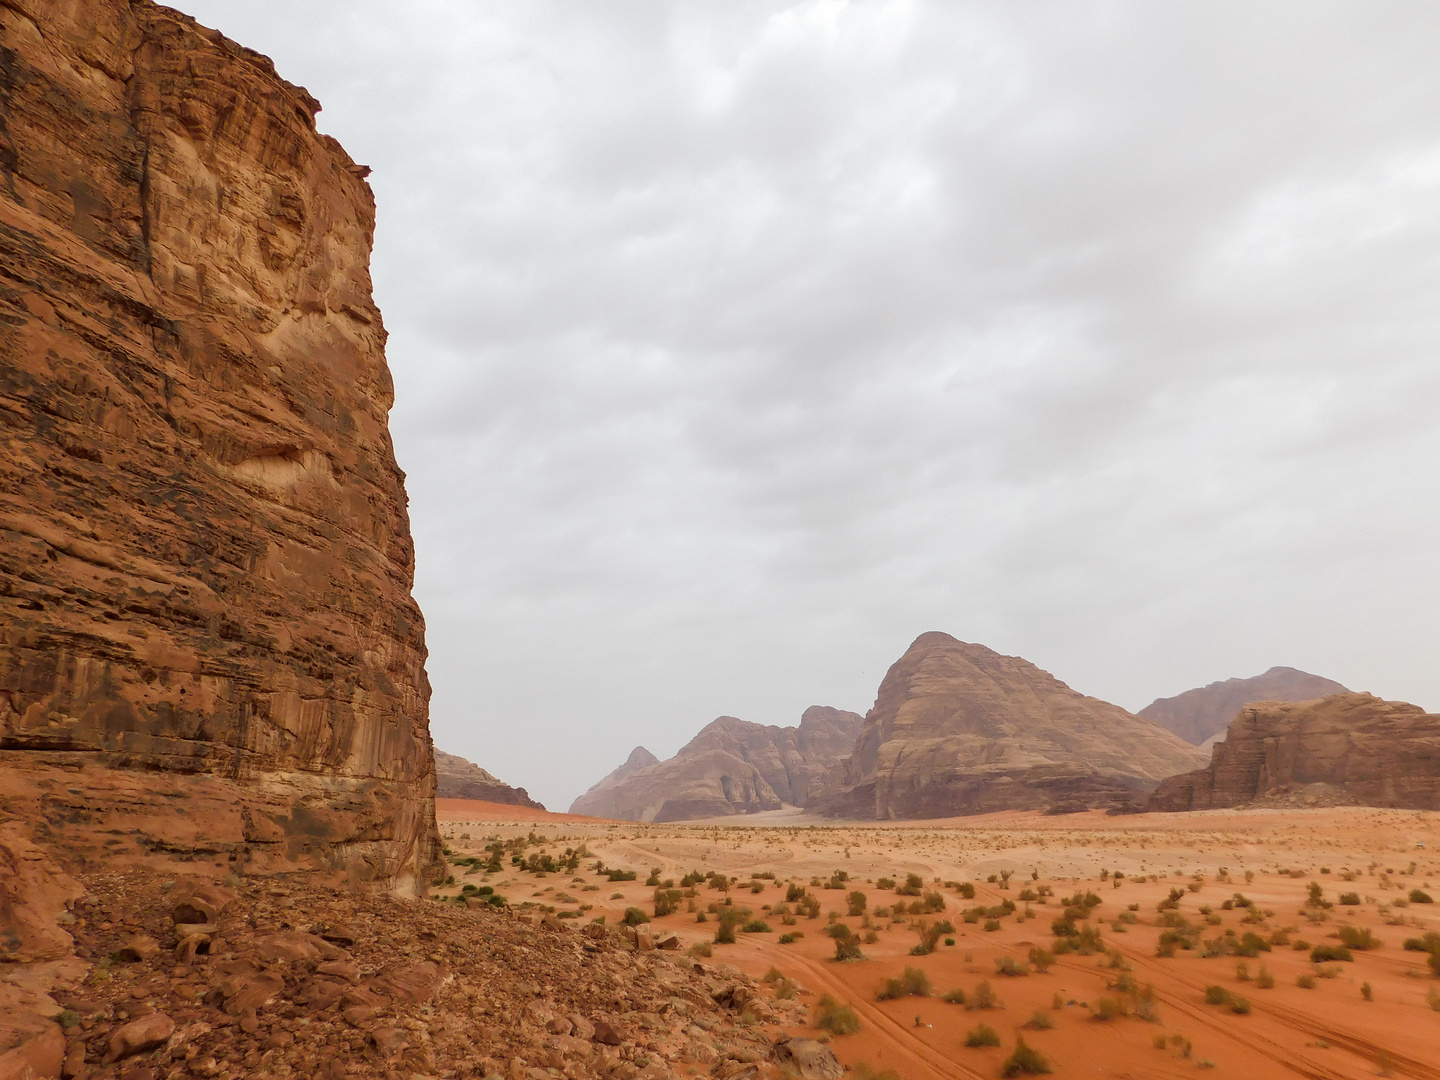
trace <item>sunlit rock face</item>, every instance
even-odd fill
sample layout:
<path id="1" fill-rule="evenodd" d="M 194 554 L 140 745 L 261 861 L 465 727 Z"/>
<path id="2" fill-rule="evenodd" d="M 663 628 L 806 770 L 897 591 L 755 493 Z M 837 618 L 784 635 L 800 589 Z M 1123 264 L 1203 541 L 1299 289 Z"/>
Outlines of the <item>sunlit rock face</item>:
<path id="1" fill-rule="evenodd" d="M 1265 702 L 1243 708 L 1230 724 L 1223 741 L 1214 744 L 1212 760 L 1205 768 L 1166 779 L 1150 797 L 1150 810 L 1181 811 L 1232 807 L 1264 800 L 1314 804 L 1347 803 L 1366 806 L 1440 810 L 1440 717 L 1412 704 L 1384 700 L 1368 694 L 1347 693 L 1299 703 Z"/>
<path id="2" fill-rule="evenodd" d="M 268 59 L 147 0 L 7 0 L 0 8 L 0 625 L 0 793 L 12 800 L 33 797 L 53 834 L 83 849 L 91 837 L 201 852 L 247 864 L 329 866 L 359 880 L 405 888 L 438 866 L 423 619 L 411 595 L 413 556 L 403 483 L 387 427 L 393 391 L 368 272 L 375 208 L 363 169 L 315 125 L 316 101 L 277 75 Z"/>
<path id="3" fill-rule="evenodd" d="M 1112 704 L 1080 694 L 1030 662 L 936 632 L 921 635 L 887 673 L 850 756 L 833 771 L 813 807 L 830 816 L 888 819 L 929 818 L 1007 810 L 1057 810 L 1127 806 L 1139 801 L 1165 777 L 1197 766 L 1205 756 L 1175 735 Z"/>

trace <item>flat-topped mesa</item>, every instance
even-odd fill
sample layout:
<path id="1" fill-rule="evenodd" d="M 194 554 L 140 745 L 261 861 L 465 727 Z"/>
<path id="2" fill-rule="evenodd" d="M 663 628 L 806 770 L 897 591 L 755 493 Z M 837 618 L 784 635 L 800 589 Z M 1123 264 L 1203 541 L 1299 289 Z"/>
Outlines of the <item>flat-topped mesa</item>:
<path id="1" fill-rule="evenodd" d="M 853 743 L 861 720 L 858 714 L 823 706 L 812 706 L 805 711 L 797 728 L 761 725 L 726 716 L 712 721 L 672 758 L 662 762 L 639 746 L 626 763 L 573 802 L 570 813 L 637 821 L 667 822 L 778 810 L 786 805 L 805 806 L 821 788 L 823 778 Z"/>
<path id="2" fill-rule="evenodd" d="M 1166 779 L 1152 794 L 1147 808 L 1158 811 L 1185 811 L 1235 807 L 1263 800 L 1273 801 L 1339 803 L 1392 808 L 1440 810 L 1440 717 L 1409 703 L 1387 701 L 1364 693 L 1347 693 L 1299 703 L 1266 702 L 1244 707 L 1231 722 L 1223 742 L 1215 743 L 1210 763 L 1202 769 Z"/>
<path id="3" fill-rule="evenodd" d="M 74 852 L 170 849 L 262 867 L 323 866 L 378 885 L 409 888 L 439 867 L 423 620 L 411 594 L 413 558 L 404 487 L 387 428 L 393 392 L 368 270 L 375 210 L 363 169 L 315 125 L 316 101 L 277 76 L 269 60 L 149 0 L 7 0 L 0 8 L 0 419 L 0 810 L 42 823 L 50 840 Z"/>
<path id="4" fill-rule="evenodd" d="M 1347 688 L 1335 681 L 1290 667 L 1276 666 L 1255 677 L 1230 679 L 1211 683 L 1168 698 L 1157 699 L 1136 714 L 1153 721 L 1196 746 L 1204 746 L 1223 732 L 1239 710 L 1248 704 L 1267 701 L 1303 701 L 1349 692 Z"/>
<path id="5" fill-rule="evenodd" d="M 505 783 L 486 770 L 464 758 L 436 749 L 435 753 L 437 782 L 436 797 L 475 800 L 523 807 L 543 811 L 545 807 L 530 797 L 525 788 L 517 788 Z"/>
<path id="6" fill-rule="evenodd" d="M 850 756 L 832 772 L 813 807 L 828 815 L 870 819 L 930 818 L 1020 809 L 1065 810 L 1132 805 L 1167 776 L 1202 763 L 1203 754 L 1173 734 L 1110 703 L 1080 694 L 1033 664 L 938 632 L 922 634 L 888 671 Z"/>

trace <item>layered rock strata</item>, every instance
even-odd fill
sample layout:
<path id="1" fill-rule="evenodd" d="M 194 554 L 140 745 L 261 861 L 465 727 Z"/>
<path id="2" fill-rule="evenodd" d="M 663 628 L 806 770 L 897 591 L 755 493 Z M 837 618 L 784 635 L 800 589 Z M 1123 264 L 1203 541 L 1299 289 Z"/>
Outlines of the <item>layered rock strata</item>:
<path id="1" fill-rule="evenodd" d="M 543 811 L 546 807 L 529 797 L 525 788 L 517 788 L 505 783 L 486 770 L 462 757 L 437 750 L 435 752 L 437 783 L 436 798 L 469 799 L 524 807 Z"/>
<path id="2" fill-rule="evenodd" d="M 1065 810 L 1126 805 L 1143 798 L 1165 777 L 1195 766 L 1204 755 L 1171 733 L 1112 704 L 1080 694 L 1030 662 L 936 632 L 921 635 L 887 673 L 850 756 L 832 772 L 813 806 L 827 815 L 871 819 L 929 818 L 1017 809 Z"/>
<path id="3" fill-rule="evenodd" d="M 1158 699 L 1139 711 L 1137 715 L 1153 721 L 1194 745 L 1203 746 L 1225 730 L 1238 711 L 1249 704 L 1267 701 L 1303 701 L 1348 692 L 1347 688 L 1337 682 L 1292 668 L 1278 666 L 1252 678 L 1234 678 L 1209 684 L 1169 698 Z"/>
<path id="4" fill-rule="evenodd" d="M 149 0 L 5 0 L 0 5 L 0 758 L 0 810 L 33 818 L 44 838 L 80 853 L 173 849 L 254 866 L 328 866 L 361 880 L 405 886 L 438 866 L 423 619 L 410 594 L 413 562 L 404 488 L 386 424 L 393 393 L 368 271 L 375 208 L 363 169 L 315 125 L 316 100 L 277 76 L 269 60 Z"/>
<path id="5" fill-rule="evenodd" d="M 762 725 L 722 716 L 705 727 L 670 760 L 644 765 L 649 752 L 638 746 L 626 763 L 573 802 L 570 813 L 637 821 L 667 822 L 778 810 L 786 805 L 805 807 L 822 786 L 824 776 L 852 746 L 862 720 L 858 714 L 823 706 L 812 706 L 805 711 L 797 728 Z"/>
<path id="6" fill-rule="evenodd" d="M 1440 717 L 1408 703 L 1386 701 L 1368 694 L 1348 693 L 1308 702 L 1290 703 L 1269 702 L 1245 707 L 1230 723 L 1225 739 L 1214 746 L 1210 763 L 1205 768 L 1166 779 L 1150 796 L 1149 810 L 1184 811 L 1232 807 L 1288 795 L 1304 797 L 1308 788 L 1325 802 L 1344 801 L 1364 806 L 1440 810 Z"/>

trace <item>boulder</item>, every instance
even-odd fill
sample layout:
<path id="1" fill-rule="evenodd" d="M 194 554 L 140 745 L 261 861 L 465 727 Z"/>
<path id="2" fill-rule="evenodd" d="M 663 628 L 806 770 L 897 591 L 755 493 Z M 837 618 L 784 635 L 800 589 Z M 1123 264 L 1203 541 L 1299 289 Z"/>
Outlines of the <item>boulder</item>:
<path id="1" fill-rule="evenodd" d="M 797 1037 L 780 1041 L 775 1046 L 775 1058 L 780 1064 L 790 1066 L 801 1080 L 842 1080 L 845 1070 L 832 1050 L 827 1046 L 813 1039 Z"/>
<path id="2" fill-rule="evenodd" d="M 103 1064 L 109 1064 L 129 1056 L 163 1045 L 175 1031 L 175 1022 L 165 1013 L 153 1013 L 122 1025 L 111 1034 Z"/>

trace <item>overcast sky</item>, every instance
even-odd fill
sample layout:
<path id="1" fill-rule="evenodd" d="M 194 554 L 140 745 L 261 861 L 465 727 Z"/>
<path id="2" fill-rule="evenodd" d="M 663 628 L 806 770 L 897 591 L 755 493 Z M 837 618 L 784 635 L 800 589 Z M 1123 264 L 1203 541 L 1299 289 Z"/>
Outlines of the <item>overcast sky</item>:
<path id="1" fill-rule="evenodd" d="M 1196 685 L 1288 663 L 1391 698 L 1440 704 L 1440 4 L 1366 3 L 742 3 L 180 0 L 186 11 L 260 52 L 324 103 L 319 123 L 369 166 L 380 210 L 373 270 L 397 389 L 392 431 L 408 483 L 429 646 L 434 739 L 560 809 L 640 744 L 666 757 L 716 714 L 789 725 L 813 702 L 865 712 L 886 669 L 920 632 L 936 629 L 1030 659 L 1080 690 L 1134 709 Z"/>

